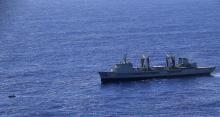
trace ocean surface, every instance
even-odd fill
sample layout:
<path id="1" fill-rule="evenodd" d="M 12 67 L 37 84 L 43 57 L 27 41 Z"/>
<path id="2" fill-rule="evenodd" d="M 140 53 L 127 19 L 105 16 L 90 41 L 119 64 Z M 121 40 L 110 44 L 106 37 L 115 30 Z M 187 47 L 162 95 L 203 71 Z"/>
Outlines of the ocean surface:
<path id="1" fill-rule="evenodd" d="M 167 117 L 216 117 L 220 116 L 220 7 L 220 0 L 0 0 L 0 117 L 109 117 L 120 116 Z M 213 65 L 217 67 L 216 71 L 211 76 L 203 77 L 197 77 L 168 79 L 157 79 L 120 83 L 101 84 L 98 71 L 109 70 L 112 65 L 119 62 L 125 53 L 127 53 L 130 61 L 136 66 L 140 65 L 138 60 L 142 54 L 150 55 L 152 64 L 155 65 L 164 65 L 164 55 L 170 52 L 174 54 L 178 57 L 188 57 L 193 61 L 202 66 L 206 66 Z M 15 98 L 9 98 L 8 95 L 15 95 Z"/>

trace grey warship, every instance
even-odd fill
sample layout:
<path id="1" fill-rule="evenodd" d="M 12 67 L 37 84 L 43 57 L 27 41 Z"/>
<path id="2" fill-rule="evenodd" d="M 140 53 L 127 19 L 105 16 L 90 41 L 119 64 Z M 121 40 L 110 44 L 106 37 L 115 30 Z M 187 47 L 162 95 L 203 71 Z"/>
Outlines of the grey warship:
<path id="1" fill-rule="evenodd" d="M 99 74 L 101 78 L 101 82 L 103 83 L 119 81 L 127 81 L 140 80 L 144 80 L 152 78 L 166 78 L 177 77 L 186 76 L 205 75 L 209 75 L 215 70 L 215 66 L 205 67 L 199 67 L 198 68 L 197 63 L 193 63 L 189 62 L 188 58 L 178 58 L 178 62 L 176 64 L 175 57 L 176 56 L 170 55 L 166 55 L 165 60 L 166 65 L 162 66 L 150 66 L 150 61 L 149 57 L 142 56 L 140 60 L 140 67 L 133 67 L 133 64 L 127 60 L 127 56 L 125 55 L 123 59 L 123 61 L 118 64 L 115 64 L 112 69 L 108 72 L 99 72 Z"/>

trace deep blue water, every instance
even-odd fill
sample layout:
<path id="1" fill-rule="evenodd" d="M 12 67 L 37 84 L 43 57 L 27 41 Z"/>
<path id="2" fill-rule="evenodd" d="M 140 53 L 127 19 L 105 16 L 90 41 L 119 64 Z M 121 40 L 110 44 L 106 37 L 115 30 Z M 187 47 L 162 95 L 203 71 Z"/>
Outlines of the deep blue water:
<path id="1" fill-rule="evenodd" d="M 48 117 L 55 116 L 59 117 L 70 116 L 80 116 L 84 117 L 91 116 L 97 117 L 110 116 L 165 116 L 169 117 L 174 116 L 207 116 L 211 117 L 220 115 L 220 75 L 219 71 L 220 63 L 220 0 L 0 0 L 0 117 Z M 171 52 L 180 57 L 188 57 L 202 66 L 209 65 L 215 65 L 217 68 L 212 77 L 195 77 L 176 79 L 159 79 L 102 85 L 97 72 L 103 70 L 107 70 L 115 63 L 119 62 L 123 54 L 127 53 L 130 60 L 136 65 L 141 54 L 147 54 L 151 56 L 152 64 L 157 65 L 164 64 L 164 56 L 167 52 Z M 16 95 L 16 98 L 8 98 L 8 95 Z"/>

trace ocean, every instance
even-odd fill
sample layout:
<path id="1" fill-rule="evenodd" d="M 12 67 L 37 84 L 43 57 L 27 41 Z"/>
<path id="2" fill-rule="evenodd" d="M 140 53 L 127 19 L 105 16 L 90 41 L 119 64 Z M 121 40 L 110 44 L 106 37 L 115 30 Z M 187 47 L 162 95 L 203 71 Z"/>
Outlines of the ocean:
<path id="1" fill-rule="evenodd" d="M 0 117 L 120 117 L 198 117 L 218 117 L 220 113 L 220 47 L 220 0 L 0 0 Z M 139 59 L 142 54 L 149 55 L 151 60 L 152 65 L 165 65 L 165 54 L 172 53 L 178 57 L 187 57 L 201 66 L 206 66 L 213 65 L 217 68 L 211 76 L 202 77 L 198 76 L 194 77 L 169 79 L 154 79 L 141 81 L 112 83 L 103 85 L 97 72 L 102 71 L 109 70 L 113 64 L 120 62 L 124 54 L 127 54 L 129 59 L 135 66 L 139 66 Z M 15 95 L 15 98 L 9 98 L 10 95 Z"/>

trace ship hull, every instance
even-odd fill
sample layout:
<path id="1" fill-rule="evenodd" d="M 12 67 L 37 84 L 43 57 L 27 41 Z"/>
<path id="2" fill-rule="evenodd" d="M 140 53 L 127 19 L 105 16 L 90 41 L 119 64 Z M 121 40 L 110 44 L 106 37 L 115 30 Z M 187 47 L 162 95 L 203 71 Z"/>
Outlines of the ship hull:
<path id="1" fill-rule="evenodd" d="M 156 71 L 142 72 L 128 73 L 124 73 L 106 72 L 99 72 L 99 74 L 101 78 L 101 82 L 104 83 L 113 82 L 130 81 L 141 80 L 145 80 L 155 78 L 174 78 L 181 77 L 198 76 L 207 76 L 211 74 L 215 69 L 215 67 L 206 67 L 206 68 L 188 69 L 178 69 L 172 70 Z"/>

